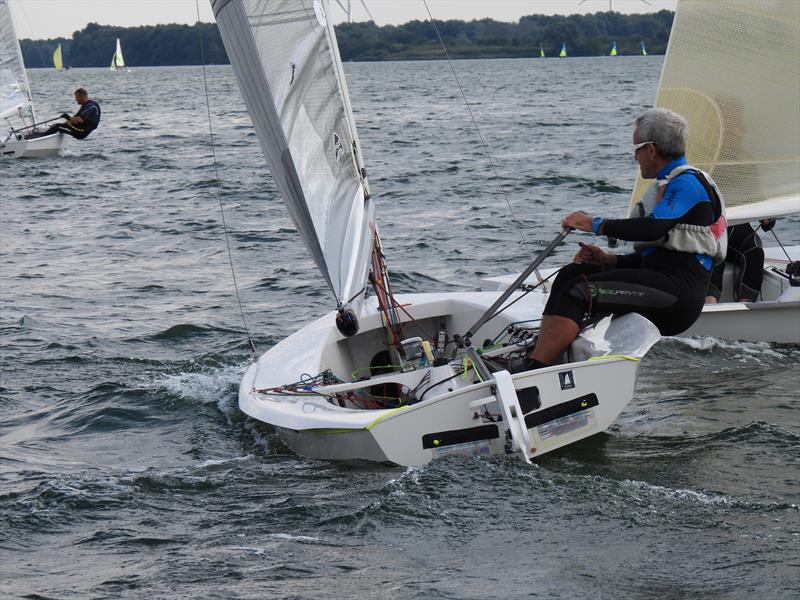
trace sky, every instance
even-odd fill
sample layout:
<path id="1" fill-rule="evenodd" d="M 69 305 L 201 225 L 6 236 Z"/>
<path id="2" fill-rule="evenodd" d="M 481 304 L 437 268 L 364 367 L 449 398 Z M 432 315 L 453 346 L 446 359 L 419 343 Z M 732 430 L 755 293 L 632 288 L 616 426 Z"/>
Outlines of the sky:
<path id="1" fill-rule="evenodd" d="M 201 21 L 214 21 L 209 0 L 9 0 L 14 15 L 18 38 L 45 39 L 60 37 L 70 38 L 73 32 L 83 29 L 89 22 L 126 27 L 174 23 L 193 24 L 198 20 L 198 8 Z M 615 11 L 627 14 L 653 12 L 665 9 L 674 10 L 678 0 L 580 0 L 426 0 L 434 19 L 478 19 L 490 17 L 496 20 L 515 22 L 522 16 L 532 14 L 586 14 L 609 10 L 610 2 Z M 416 19 L 427 21 L 428 17 L 423 0 L 351 0 L 352 21 L 369 20 L 364 4 L 378 25 L 399 24 Z M 335 1 L 331 0 L 330 14 L 335 22 L 347 21 L 347 14 Z M 347 0 L 340 0 L 347 7 Z"/>

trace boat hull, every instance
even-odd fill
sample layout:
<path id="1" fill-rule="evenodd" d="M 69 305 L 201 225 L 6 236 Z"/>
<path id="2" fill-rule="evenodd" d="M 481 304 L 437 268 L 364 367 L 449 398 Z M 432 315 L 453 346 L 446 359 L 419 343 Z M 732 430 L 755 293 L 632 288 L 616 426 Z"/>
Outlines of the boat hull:
<path id="1" fill-rule="evenodd" d="M 722 301 L 716 304 L 707 304 L 695 323 L 679 336 L 709 336 L 746 341 L 800 344 L 800 287 L 793 286 L 785 271 L 790 260 L 800 260 L 800 246 L 788 246 L 784 248 L 764 247 L 765 256 L 764 275 L 761 293 L 764 300 L 750 303 L 734 302 L 730 293 L 734 277 L 732 264 L 727 266 L 724 280 Z M 481 280 L 481 288 L 488 291 L 504 289 L 514 281 L 517 275 L 505 275 Z M 525 282 L 533 285 L 537 280 L 532 276 Z M 554 270 L 541 271 L 543 277 L 550 275 Z"/>
<path id="2" fill-rule="evenodd" d="M 29 139 L 16 139 L 12 138 L 0 144 L 0 158 L 4 159 L 15 158 L 38 158 L 59 156 L 66 144 L 66 135 L 59 132 L 45 136 Z"/>
<path id="3" fill-rule="evenodd" d="M 519 452 L 527 460 L 606 430 L 632 399 L 639 357 L 613 354 L 510 375 L 504 370 L 488 380 L 468 380 L 450 365 L 380 376 L 416 388 L 430 384 L 433 392 L 417 402 L 395 408 L 360 410 L 344 408 L 330 400 L 332 391 L 376 385 L 378 378 L 330 386 L 328 395 L 310 393 L 286 395 L 271 387 L 280 379 L 284 383 L 302 373 L 311 374 L 330 368 L 349 369 L 351 365 L 337 365 L 337 360 L 358 351 L 364 344 L 357 342 L 348 348 L 332 326 L 333 313 L 308 325 L 273 348 L 247 370 L 239 390 L 239 408 L 248 416 L 273 426 L 278 436 L 292 451 L 304 457 L 331 460 L 366 460 L 408 466 L 422 465 L 442 456 L 492 456 Z M 452 326 L 469 323 L 496 299 L 497 293 L 455 295 L 420 295 L 413 298 L 397 298 L 419 317 L 447 318 Z M 502 328 L 541 308 L 535 297 L 516 304 L 496 327 Z M 629 315 L 629 319 L 641 319 L 628 327 L 644 338 L 656 328 L 639 315 Z M 525 431 L 515 436 L 509 426 L 515 416 Z M 302 340 L 304 351 L 295 351 Z M 509 383 L 504 392 L 501 380 Z"/>
<path id="4" fill-rule="evenodd" d="M 681 334 L 683 336 L 711 336 L 724 339 L 734 339 L 746 341 L 800 344 L 800 288 L 794 288 L 793 298 L 780 301 L 747 303 L 735 302 L 727 302 L 705 306 L 701 315 L 692 327 Z"/>
<path id="5" fill-rule="evenodd" d="M 395 412 L 362 429 L 322 429 L 296 430 L 280 427 L 274 428 L 280 438 L 294 453 L 308 458 L 328 460 L 362 460 L 391 463 L 404 466 L 419 466 L 441 457 L 454 455 L 464 457 L 512 454 L 514 450 L 508 440 L 504 421 L 488 422 L 481 417 L 484 405 L 491 414 L 499 414 L 497 402 L 491 392 L 491 383 L 482 385 Z M 524 414 L 530 441 L 529 456 L 533 458 L 604 431 L 610 426 L 632 399 L 638 362 L 620 357 L 590 363 L 561 365 L 540 371 L 519 374 L 512 377 L 518 394 L 528 393 L 539 398 L 540 405 Z M 560 389 L 566 376 L 575 387 Z M 244 386 L 241 393 L 250 393 Z"/>

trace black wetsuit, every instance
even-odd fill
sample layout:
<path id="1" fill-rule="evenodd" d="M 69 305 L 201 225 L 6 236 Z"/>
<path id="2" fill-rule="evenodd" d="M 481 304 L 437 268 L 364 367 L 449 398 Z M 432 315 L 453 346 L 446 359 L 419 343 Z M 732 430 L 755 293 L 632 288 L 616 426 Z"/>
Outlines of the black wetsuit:
<path id="1" fill-rule="evenodd" d="M 675 335 L 689 329 L 702 310 L 710 276 L 711 257 L 657 247 L 619 257 L 615 268 L 606 270 L 599 266 L 588 264 L 571 264 L 561 269 L 554 283 L 543 314 L 567 317 L 582 326 L 591 315 L 621 314 L 635 312 L 651 320 L 663 335 Z M 678 223 L 709 226 L 717 219 L 705 188 L 698 183 L 693 172 L 684 172 L 669 183 L 662 199 L 649 217 L 603 221 L 603 234 L 627 241 L 652 241 L 661 239 Z M 661 170 L 658 177 L 663 177 L 673 169 L 678 160 Z"/>
<path id="2" fill-rule="evenodd" d="M 93 100 L 89 100 L 80 106 L 81 107 L 75 116 L 79 116 L 83 119 L 83 123 L 72 124 L 68 123 L 60 123 L 53 126 L 48 129 L 45 135 L 57 132 L 58 131 L 70 135 L 75 138 L 80 139 L 86 138 L 99 124 L 101 113 L 99 104 Z"/>
<path id="3" fill-rule="evenodd" d="M 735 265 L 734 287 L 733 294 L 735 300 L 756 301 L 760 293 L 763 277 L 764 253 L 759 236 L 749 223 L 744 223 L 728 228 L 728 248 L 726 261 Z M 725 263 L 719 265 L 712 271 L 711 280 L 707 294 L 719 300 L 721 293 Z"/>

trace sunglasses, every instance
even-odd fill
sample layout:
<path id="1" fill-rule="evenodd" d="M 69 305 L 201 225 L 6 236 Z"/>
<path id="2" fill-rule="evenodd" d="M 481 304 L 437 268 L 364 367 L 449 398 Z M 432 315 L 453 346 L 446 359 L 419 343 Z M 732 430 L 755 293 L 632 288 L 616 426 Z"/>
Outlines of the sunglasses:
<path id="1" fill-rule="evenodd" d="M 649 144 L 655 144 L 655 142 L 651 141 L 644 141 L 646 142 L 641 142 L 637 144 L 633 144 L 633 150 L 635 156 L 638 151 L 638 150 Z"/>

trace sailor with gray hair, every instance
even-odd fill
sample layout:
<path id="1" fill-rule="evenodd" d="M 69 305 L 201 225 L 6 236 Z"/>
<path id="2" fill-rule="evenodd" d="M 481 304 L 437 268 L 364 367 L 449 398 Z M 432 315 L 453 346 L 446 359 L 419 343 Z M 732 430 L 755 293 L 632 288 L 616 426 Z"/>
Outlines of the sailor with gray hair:
<path id="1" fill-rule="evenodd" d="M 652 142 L 658 149 L 661 156 L 668 160 L 673 160 L 685 155 L 688 141 L 688 124 L 682 116 L 668 109 L 662 108 L 654 108 L 640 115 L 635 121 L 635 126 L 641 138 Z"/>
<path id="2" fill-rule="evenodd" d="M 609 219 L 574 211 L 563 220 L 561 225 L 601 236 L 608 236 L 634 243 L 635 252 L 625 255 L 609 254 L 597 246 L 581 243 L 573 262 L 562 269 L 555 280 L 545 308 L 537 343 L 531 355 L 509 368 L 516 372 L 555 364 L 592 316 L 636 312 L 651 320 L 663 335 L 676 335 L 688 329 L 701 313 L 713 263 L 724 260 L 725 248 L 724 203 L 716 185 L 708 174 L 688 165 L 685 156 L 689 127 L 682 116 L 665 108 L 654 108 L 636 118 L 633 134 L 633 153 L 644 179 L 656 179 L 654 184 L 626 219 Z"/>

